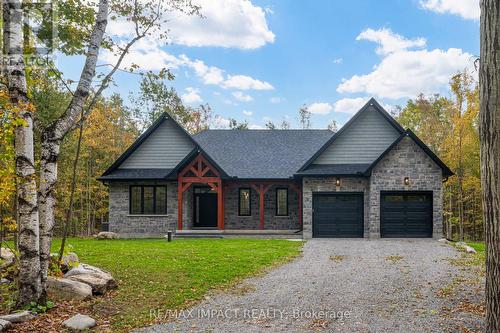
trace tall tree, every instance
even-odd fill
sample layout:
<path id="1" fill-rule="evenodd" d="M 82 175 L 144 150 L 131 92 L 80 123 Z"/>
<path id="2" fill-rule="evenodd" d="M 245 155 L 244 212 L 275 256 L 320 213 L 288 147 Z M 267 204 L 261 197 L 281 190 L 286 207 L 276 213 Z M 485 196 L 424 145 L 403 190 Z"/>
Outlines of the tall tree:
<path id="1" fill-rule="evenodd" d="M 480 128 L 481 150 L 481 174 L 483 205 L 483 212 L 485 224 L 486 256 L 486 324 L 485 331 L 489 333 L 500 333 L 500 60 L 500 3 L 496 0 L 481 0 L 480 35 L 480 68 L 479 72 L 480 86 Z"/>
<path id="2" fill-rule="evenodd" d="M 198 14 L 199 7 L 192 4 L 190 0 L 122 0 L 118 1 L 100 0 L 92 29 L 88 41 L 85 54 L 85 62 L 75 90 L 65 111 L 50 124 L 41 129 L 40 185 L 40 210 L 41 214 L 40 227 L 40 247 L 42 282 L 43 291 L 45 288 L 45 283 L 47 276 L 54 223 L 55 211 L 55 192 L 57 177 L 57 168 L 61 145 L 67 134 L 77 127 L 90 114 L 102 93 L 109 85 L 116 71 L 119 70 L 125 57 L 129 51 L 139 40 L 153 35 L 160 40 L 167 38 L 161 27 L 167 23 L 164 14 L 173 11 L 179 11 L 188 15 Z M 133 35 L 128 41 L 113 43 L 112 39 L 105 35 L 110 7 L 120 18 L 132 24 Z M 92 83 L 96 75 L 96 67 L 100 49 L 106 46 L 111 49 L 116 57 L 116 61 L 97 87 L 93 87 Z M 138 66 L 133 65 L 128 69 L 132 70 Z"/>
<path id="3" fill-rule="evenodd" d="M 300 123 L 302 128 L 305 129 L 309 129 L 311 126 L 311 113 L 306 105 L 303 105 L 299 110 L 299 123 Z"/>
<path id="4" fill-rule="evenodd" d="M 5 71 L 9 93 L 12 105 L 19 110 L 19 114 L 24 123 L 15 128 L 15 152 L 17 191 L 17 201 L 18 213 L 17 220 L 19 232 L 19 251 L 20 253 L 18 286 L 19 284 L 18 306 L 24 306 L 34 300 L 38 300 L 42 292 L 39 249 L 39 216 L 34 156 L 33 123 L 33 108 L 28 97 L 28 92 L 26 76 L 26 68 L 24 60 L 24 51 L 23 13 L 21 1 L 11 0 L 3 2 L 3 11 L 4 29 L 3 42 L 4 52 L 8 57 Z"/>

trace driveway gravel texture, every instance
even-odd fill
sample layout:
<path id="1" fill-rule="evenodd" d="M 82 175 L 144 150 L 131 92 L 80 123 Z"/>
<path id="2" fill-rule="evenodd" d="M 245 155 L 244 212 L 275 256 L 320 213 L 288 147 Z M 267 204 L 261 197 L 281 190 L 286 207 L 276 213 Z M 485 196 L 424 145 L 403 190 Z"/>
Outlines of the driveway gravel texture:
<path id="1" fill-rule="evenodd" d="M 153 316 L 170 316 L 170 322 L 142 329 L 137 332 L 392 332 L 482 332 L 483 308 L 481 302 L 484 296 L 484 279 L 477 268 L 459 264 L 470 256 L 449 245 L 431 239 L 401 240 L 382 240 L 312 239 L 304 245 L 302 256 L 291 262 L 256 277 L 247 279 L 225 291 L 214 292 L 193 308 L 182 311 L 170 311 L 166 309 L 151 310 Z"/>

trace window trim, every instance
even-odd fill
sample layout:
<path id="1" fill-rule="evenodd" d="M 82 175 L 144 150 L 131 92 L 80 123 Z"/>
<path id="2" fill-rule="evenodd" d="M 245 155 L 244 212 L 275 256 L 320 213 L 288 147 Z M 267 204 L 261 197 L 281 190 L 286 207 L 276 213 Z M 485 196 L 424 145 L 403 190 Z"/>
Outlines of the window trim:
<path id="1" fill-rule="evenodd" d="M 167 215 L 168 205 L 168 190 L 167 185 L 129 185 L 129 216 L 163 216 Z M 153 213 L 144 213 L 144 187 L 153 187 Z M 157 188 L 161 187 L 165 188 L 165 211 L 160 213 L 156 211 L 157 202 L 156 201 L 157 193 Z M 133 188 L 140 188 L 140 205 L 141 207 L 140 212 L 132 212 L 132 192 Z"/>
<path id="2" fill-rule="evenodd" d="M 288 187 L 276 187 L 275 194 L 275 204 L 276 202 L 275 209 L 275 216 L 289 216 L 289 191 Z M 278 206 L 278 192 L 281 190 L 285 190 L 286 192 L 286 208 L 285 206 L 286 213 L 284 214 L 279 214 L 278 211 L 279 211 Z"/>
<path id="3" fill-rule="evenodd" d="M 252 209 L 251 198 L 252 194 L 251 189 L 250 187 L 241 187 L 239 188 L 238 189 L 238 216 L 252 216 Z M 247 214 L 241 214 L 241 191 L 244 190 L 248 190 L 249 194 L 249 213 Z"/>

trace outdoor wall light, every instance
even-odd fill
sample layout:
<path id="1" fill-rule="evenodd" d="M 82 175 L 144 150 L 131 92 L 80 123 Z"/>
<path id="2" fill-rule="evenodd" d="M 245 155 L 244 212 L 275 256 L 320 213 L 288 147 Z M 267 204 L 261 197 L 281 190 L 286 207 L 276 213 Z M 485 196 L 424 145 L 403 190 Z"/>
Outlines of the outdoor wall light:
<path id="1" fill-rule="evenodd" d="M 409 177 L 405 177 L 404 179 L 404 183 L 407 187 L 410 183 Z"/>
<path id="2" fill-rule="evenodd" d="M 341 184 L 340 179 L 340 178 L 336 178 L 336 182 L 335 183 L 338 188 Z"/>

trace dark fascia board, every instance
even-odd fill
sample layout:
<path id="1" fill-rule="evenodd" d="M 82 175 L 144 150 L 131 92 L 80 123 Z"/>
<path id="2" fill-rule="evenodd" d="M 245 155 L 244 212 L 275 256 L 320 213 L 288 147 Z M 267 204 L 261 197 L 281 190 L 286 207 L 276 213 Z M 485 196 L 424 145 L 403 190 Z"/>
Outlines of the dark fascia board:
<path id="1" fill-rule="evenodd" d="M 368 169 L 364 172 L 366 176 L 371 175 L 372 170 L 401 140 L 405 137 L 410 137 L 442 170 L 443 176 L 447 178 L 454 174 L 444 162 L 424 143 L 418 138 L 418 136 L 409 129 L 408 129 L 399 137 L 367 168 Z"/>
<path id="2" fill-rule="evenodd" d="M 128 149 L 102 174 L 103 177 L 107 175 L 116 169 L 146 140 L 162 123 L 168 119 L 172 120 L 175 126 L 181 130 L 189 139 L 196 147 L 189 155 L 196 151 L 202 152 L 209 162 L 213 164 L 221 173 L 223 175 L 227 177 L 227 175 L 223 169 L 206 153 L 186 130 L 172 117 L 168 113 L 164 112 L 155 121 L 144 133 L 140 135 Z M 172 172 L 167 175 L 167 179 L 172 173 Z M 183 159 L 179 164 L 183 163 L 185 159 Z M 177 170 L 177 167 L 172 170 Z"/>
<path id="3" fill-rule="evenodd" d="M 356 173 L 347 174 L 335 173 L 327 173 L 307 174 L 303 174 L 299 173 L 293 175 L 297 178 L 312 177 L 355 177 L 353 178 L 360 177 L 366 177 L 366 174 L 363 172 L 358 172 Z"/>
<path id="4" fill-rule="evenodd" d="M 404 128 L 372 97 L 343 127 L 342 127 L 339 131 L 337 131 L 317 152 L 297 171 L 299 172 L 303 171 L 308 167 L 318 158 L 320 154 L 324 152 L 339 136 L 358 119 L 360 115 L 366 111 L 370 106 L 374 106 L 375 110 L 377 110 L 401 135 L 405 132 Z"/>

